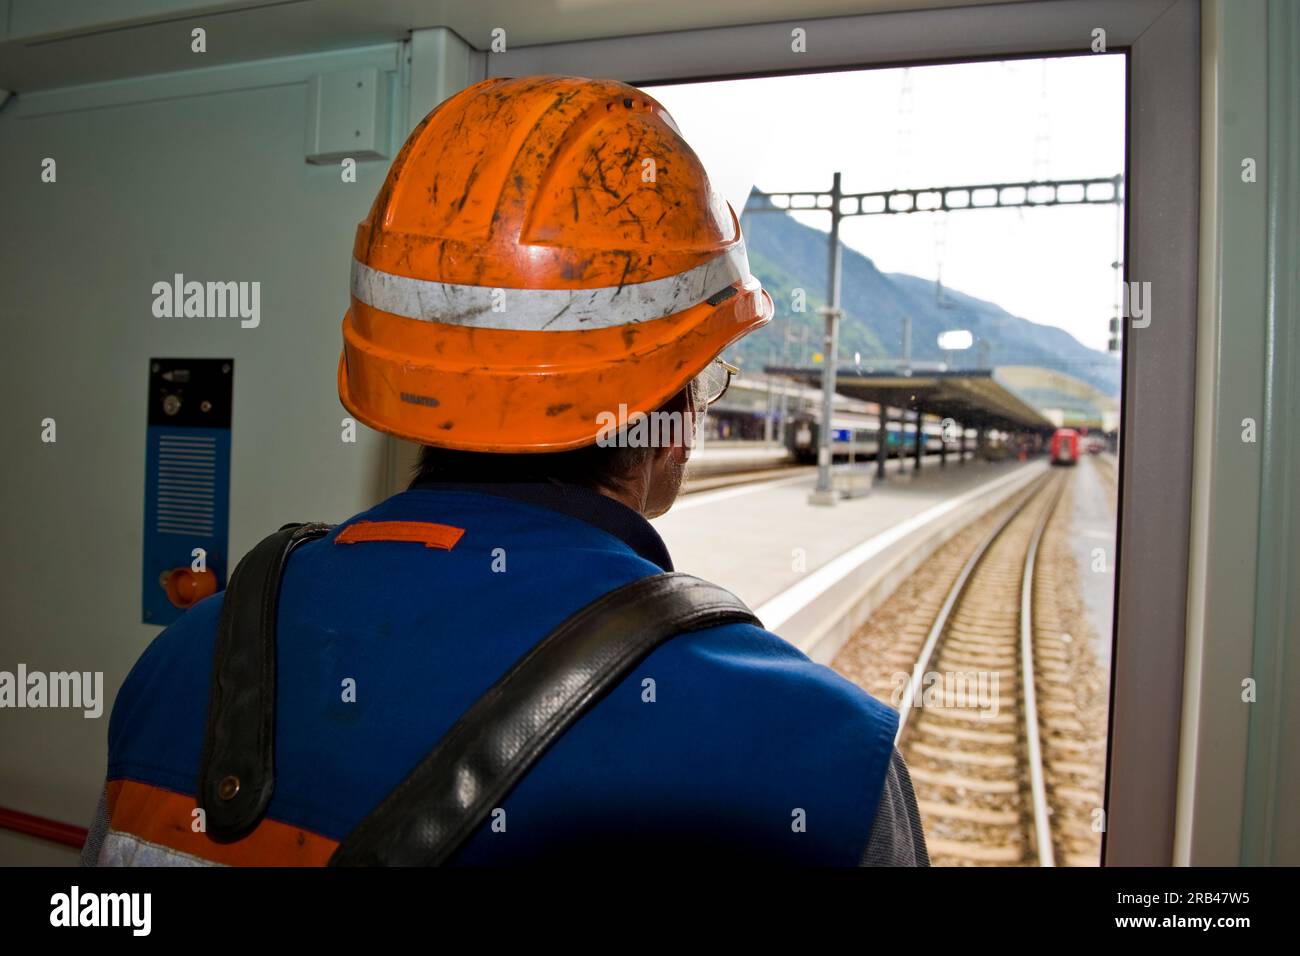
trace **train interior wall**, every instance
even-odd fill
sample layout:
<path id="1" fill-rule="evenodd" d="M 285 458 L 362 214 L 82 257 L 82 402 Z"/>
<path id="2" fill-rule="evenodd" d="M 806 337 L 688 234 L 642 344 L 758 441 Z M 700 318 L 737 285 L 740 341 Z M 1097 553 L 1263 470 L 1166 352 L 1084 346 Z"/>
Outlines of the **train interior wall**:
<path id="1" fill-rule="evenodd" d="M 289 519 L 339 521 L 381 497 L 389 485 L 387 441 L 363 426 L 345 443 L 335 387 L 351 237 L 383 180 L 389 160 L 359 161 L 355 183 L 343 183 L 339 164 L 313 165 L 303 161 L 308 81 L 317 73 L 371 68 L 395 82 L 401 45 L 392 45 L 200 71 L 173 85 L 166 76 L 22 96 L 0 115 L 0 208 L 9 227 L 0 232 L 1 317 L 7 337 L 1 441 L 6 449 L 4 547 L 0 594 L 8 669 L 103 671 L 103 716 L 88 720 L 77 710 L 5 712 L 0 803 L 80 825 L 89 823 L 102 785 L 109 709 L 128 668 L 160 629 L 140 622 L 147 382 L 150 358 L 207 356 L 234 359 L 229 551 L 238 556 Z M 260 322 L 249 328 L 233 318 L 156 318 L 151 287 L 179 273 L 194 281 L 260 281 Z M 66 863 L 72 852 L 0 832 L 0 861 Z M 56 182 L 42 182 L 42 160 L 55 159 Z M 42 420 L 55 419 L 55 442 L 42 443 Z"/>

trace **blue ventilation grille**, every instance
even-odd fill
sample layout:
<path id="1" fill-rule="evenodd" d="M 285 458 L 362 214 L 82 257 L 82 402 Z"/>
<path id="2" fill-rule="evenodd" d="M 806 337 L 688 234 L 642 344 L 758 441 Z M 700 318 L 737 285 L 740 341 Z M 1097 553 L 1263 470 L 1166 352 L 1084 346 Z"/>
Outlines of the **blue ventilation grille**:
<path id="1" fill-rule="evenodd" d="M 216 509 L 217 463 L 217 439 L 212 436 L 162 435 L 158 439 L 158 465 L 156 481 L 157 503 L 155 531 L 167 534 L 209 537 L 213 535 Z"/>
<path id="2" fill-rule="evenodd" d="M 206 566 L 216 575 L 219 588 L 225 585 L 227 568 L 230 455 L 230 431 L 225 429 L 152 426 L 147 429 L 144 519 L 144 551 L 142 590 L 143 622 L 166 626 L 182 612 L 170 603 L 163 584 L 166 574 L 178 568 L 193 566 L 195 548 L 204 550 Z"/>

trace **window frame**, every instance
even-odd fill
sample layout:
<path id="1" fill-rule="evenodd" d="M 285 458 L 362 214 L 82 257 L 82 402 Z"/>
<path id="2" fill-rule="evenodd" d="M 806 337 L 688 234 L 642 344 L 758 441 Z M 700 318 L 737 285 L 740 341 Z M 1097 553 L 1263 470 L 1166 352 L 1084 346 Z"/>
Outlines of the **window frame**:
<path id="1" fill-rule="evenodd" d="M 555 73 L 619 79 L 636 85 L 1054 55 L 1089 54 L 1095 28 L 1105 29 L 1107 53 L 1124 52 L 1128 59 L 1124 281 L 1151 282 L 1153 305 L 1149 327 L 1135 329 L 1125 319 L 1116 585 L 1103 861 L 1108 865 L 1168 865 L 1173 861 L 1186 630 L 1196 376 L 1200 151 L 1200 0 L 1032 0 L 1020 3 L 880 13 L 683 31 L 522 47 L 499 54 L 475 52 L 470 66 L 478 78 Z M 791 29 L 806 30 L 806 53 L 790 52 Z"/>

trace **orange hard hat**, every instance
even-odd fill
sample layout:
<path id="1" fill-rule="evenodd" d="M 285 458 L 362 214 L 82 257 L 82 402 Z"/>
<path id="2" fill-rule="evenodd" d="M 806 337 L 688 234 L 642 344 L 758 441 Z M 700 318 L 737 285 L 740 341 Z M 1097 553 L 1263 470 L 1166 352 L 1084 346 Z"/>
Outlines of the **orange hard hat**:
<path id="1" fill-rule="evenodd" d="M 368 216 L 358 227 L 338 384 L 342 403 L 357 419 L 374 428 L 429 445 L 486 452 L 547 452 L 594 444 L 605 420 L 655 410 L 703 371 L 728 344 L 771 319 L 773 303 L 750 272 L 737 216 L 712 188 L 701 164 L 664 108 L 646 93 L 622 83 L 556 76 L 485 80 L 446 100 L 415 128 L 395 160 Z"/>

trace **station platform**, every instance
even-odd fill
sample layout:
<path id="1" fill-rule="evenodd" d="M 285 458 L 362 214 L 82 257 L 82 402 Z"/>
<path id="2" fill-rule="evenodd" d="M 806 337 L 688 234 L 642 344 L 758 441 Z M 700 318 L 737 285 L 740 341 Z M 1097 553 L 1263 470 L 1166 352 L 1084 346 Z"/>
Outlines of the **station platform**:
<path id="1" fill-rule="evenodd" d="M 1104 453 L 1096 456 L 1082 456 L 1077 467 L 1073 491 L 1073 506 L 1071 544 L 1079 574 L 1084 605 L 1089 617 L 1093 650 L 1103 667 L 1110 664 L 1116 554 L 1115 539 L 1117 517 L 1113 499 L 1118 464 L 1114 454 Z"/>
<path id="2" fill-rule="evenodd" d="M 693 449 L 688 468 L 688 478 L 706 477 L 726 472 L 774 468 L 790 461 L 790 453 L 782 444 L 759 441 L 745 441 L 717 439 L 703 441 L 698 447 Z"/>
<path id="3" fill-rule="evenodd" d="M 903 481 L 892 467 L 886 480 L 861 497 L 840 499 L 834 506 L 813 505 L 807 500 L 816 483 L 815 471 L 685 496 L 653 524 L 666 542 L 677 570 L 695 574 L 732 590 L 754 610 L 766 626 L 820 662 L 828 663 L 851 634 L 906 576 L 970 520 L 996 506 L 1049 467 L 1045 460 L 989 462 L 974 459 L 942 467 L 928 465 Z"/>

